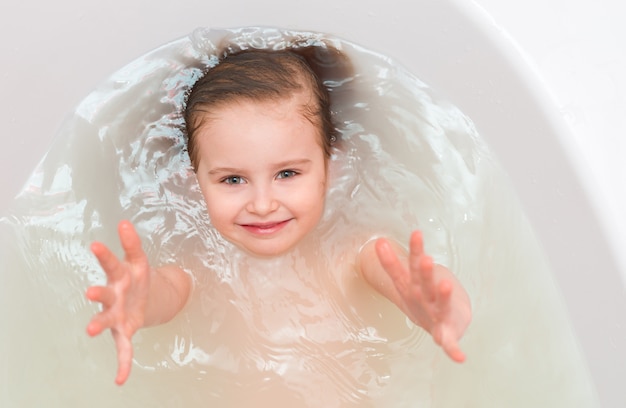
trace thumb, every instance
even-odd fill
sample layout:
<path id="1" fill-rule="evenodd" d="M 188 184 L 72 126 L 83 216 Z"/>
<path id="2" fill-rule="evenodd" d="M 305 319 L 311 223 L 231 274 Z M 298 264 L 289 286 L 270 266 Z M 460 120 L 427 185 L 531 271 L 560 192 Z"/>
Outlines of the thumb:
<path id="1" fill-rule="evenodd" d="M 129 338 L 128 338 L 117 330 L 112 331 L 116 345 L 118 357 L 118 370 L 115 383 L 119 385 L 123 385 L 129 377 L 132 365 L 133 353 L 132 344 Z"/>

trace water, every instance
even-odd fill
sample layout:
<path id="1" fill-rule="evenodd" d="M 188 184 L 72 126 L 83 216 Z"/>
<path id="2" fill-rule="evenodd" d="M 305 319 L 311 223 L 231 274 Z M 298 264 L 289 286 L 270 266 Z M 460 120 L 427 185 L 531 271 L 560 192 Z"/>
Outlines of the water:
<path id="1" fill-rule="evenodd" d="M 180 112 L 185 92 L 204 67 L 215 62 L 210 55 L 225 38 L 235 43 L 277 48 L 299 33 L 254 28 L 238 30 L 200 30 L 142 56 L 114 74 L 80 104 L 62 128 L 53 147 L 34 172 L 3 222 L 2 343 L 0 406 L 89 406 L 350 407 L 596 407 L 592 385 L 546 262 L 507 179 L 469 118 L 393 61 L 347 41 L 320 35 L 342 49 L 354 62 L 355 76 L 333 83 L 334 110 L 342 135 L 331 162 L 332 180 L 325 214 L 318 228 L 291 254 L 269 261 L 251 260 L 223 240 L 212 228 L 184 148 Z M 120 253 L 116 235 L 116 223 L 124 217 L 133 221 L 143 238 L 144 248 L 154 265 L 175 262 L 191 272 L 196 283 L 191 301 L 179 316 L 164 326 L 141 330 L 135 339 L 135 361 L 129 382 L 121 388 L 113 384 L 116 366 L 113 342 L 107 334 L 91 340 L 84 329 L 97 306 L 84 300 L 85 287 L 103 282 L 104 276 L 88 248 L 93 239 L 103 241 Z M 371 235 L 386 234 L 405 242 L 415 227 L 424 231 L 426 250 L 456 273 L 472 298 L 475 318 L 461 344 L 469 357 L 464 365 L 451 363 L 422 330 L 408 323 L 404 316 L 357 277 L 353 263 L 358 246 Z"/>

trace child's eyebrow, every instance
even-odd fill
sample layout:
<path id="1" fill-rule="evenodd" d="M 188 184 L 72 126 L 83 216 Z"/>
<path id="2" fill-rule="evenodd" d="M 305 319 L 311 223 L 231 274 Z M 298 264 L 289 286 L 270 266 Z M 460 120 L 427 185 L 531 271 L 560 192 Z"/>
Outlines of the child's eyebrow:
<path id="1" fill-rule="evenodd" d="M 311 161 L 312 160 L 303 158 L 304 159 L 288 160 L 283 162 L 277 163 L 275 167 L 278 168 L 283 168 L 296 167 L 304 165 L 311 163 Z"/>
<path id="2" fill-rule="evenodd" d="M 297 167 L 307 165 L 313 162 L 309 159 L 304 158 L 302 159 L 289 160 L 277 163 L 273 167 L 276 169 L 281 169 L 293 167 Z M 230 167 L 217 167 L 209 170 L 208 173 L 209 175 L 222 174 L 226 173 L 231 174 L 240 174 L 245 171 L 242 169 Z"/>
<path id="3" fill-rule="evenodd" d="M 217 167 L 219 168 L 214 168 L 209 170 L 208 173 L 210 175 L 227 173 L 232 174 L 238 174 L 242 172 L 242 170 L 240 169 L 224 167 Z"/>

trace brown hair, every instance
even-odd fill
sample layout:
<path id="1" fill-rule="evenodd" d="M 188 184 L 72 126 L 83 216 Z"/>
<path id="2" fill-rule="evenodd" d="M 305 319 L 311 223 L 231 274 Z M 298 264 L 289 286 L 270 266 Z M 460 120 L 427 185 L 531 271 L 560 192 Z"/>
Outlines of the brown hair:
<path id="1" fill-rule="evenodd" d="M 313 100 L 304 107 L 303 114 L 309 121 L 320 129 L 321 144 L 326 158 L 330 156 L 331 145 L 338 135 L 332 120 L 329 92 L 320 77 L 326 71 L 330 71 L 338 66 L 346 66 L 344 56 L 335 48 L 308 45 L 280 50 L 249 49 L 226 53 L 216 66 L 210 69 L 196 82 L 187 96 L 184 117 L 187 134 L 187 146 L 192 165 L 196 172 L 198 167 L 195 133 L 205 123 L 212 108 L 216 108 L 237 100 L 261 101 L 275 101 L 301 91 L 310 91 Z M 329 62 L 334 60 L 342 63 Z"/>

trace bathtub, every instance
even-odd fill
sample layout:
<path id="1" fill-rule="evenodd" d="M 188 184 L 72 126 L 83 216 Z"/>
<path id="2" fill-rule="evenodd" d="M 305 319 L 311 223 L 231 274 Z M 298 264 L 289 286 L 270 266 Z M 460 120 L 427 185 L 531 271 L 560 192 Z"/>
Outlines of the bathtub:
<path id="1" fill-rule="evenodd" d="M 419 0 L 408 11 L 404 2 L 347 2 L 319 1 L 307 10 L 282 1 L 257 2 L 234 1 L 217 4 L 188 0 L 178 2 L 174 13 L 170 2 L 124 2 L 117 0 L 89 6 L 74 0 L 38 4 L 18 2 L 2 15 L 2 48 L 5 58 L 1 70 L 4 137 L 0 158 L 3 180 L 0 195 L 0 215 L 4 213 L 34 167 L 49 148 L 62 121 L 75 105 L 109 74 L 153 48 L 188 34 L 195 26 L 228 27 L 263 25 L 328 32 L 391 56 L 462 109 L 472 120 L 500 159 L 513 182 L 550 262 L 603 407 L 626 407 L 623 385 L 626 375 L 626 267 L 626 217 L 621 209 L 626 208 L 626 193 L 623 184 L 626 167 L 620 154 L 626 152 L 623 136 L 626 132 L 626 33 L 621 22 L 626 15 L 626 9 L 616 1 L 528 1 L 523 4 L 493 0 Z M 11 368 L 4 367 L 3 380 L 8 378 Z M 2 270 L 3 282 L 11 271 Z"/>

